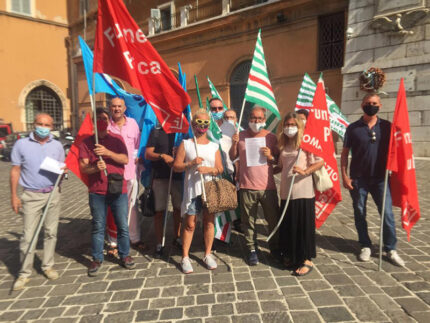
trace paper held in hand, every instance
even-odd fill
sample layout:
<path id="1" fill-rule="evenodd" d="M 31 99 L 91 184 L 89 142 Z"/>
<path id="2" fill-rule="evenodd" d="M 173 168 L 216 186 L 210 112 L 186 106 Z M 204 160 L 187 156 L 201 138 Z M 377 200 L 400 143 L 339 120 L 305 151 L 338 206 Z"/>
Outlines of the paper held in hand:
<path id="1" fill-rule="evenodd" d="M 43 161 L 40 167 L 40 169 L 54 173 L 58 174 L 62 174 L 64 171 L 63 167 L 65 167 L 65 163 L 60 162 L 48 156 L 43 160 Z"/>
<path id="2" fill-rule="evenodd" d="M 245 145 L 246 155 L 247 167 L 255 166 L 259 166 L 266 165 L 267 163 L 267 159 L 260 151 L 261 147 L 266 147 L 266 138 L 264 137 L 259 137 L 257 138 L 245 138 Z"/>

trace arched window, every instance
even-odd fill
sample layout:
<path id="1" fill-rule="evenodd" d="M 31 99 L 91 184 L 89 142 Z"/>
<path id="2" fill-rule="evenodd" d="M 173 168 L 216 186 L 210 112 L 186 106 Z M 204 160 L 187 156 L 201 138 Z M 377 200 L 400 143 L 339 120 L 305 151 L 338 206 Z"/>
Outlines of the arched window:
<path id="1" fill-rule="evenodd" d="M 247 84 L 250 69 L 252 61 L 248 60 L 240 63 L 234 68 L 230 78 L 230 96 L 231 102 L 230 107 L 236 111 L 238 118 L 239 116 L 243 101 Z M 242 121 L 242 126 L 247 124 L 247 111 L 252 107 L 252 103 L 246 102 L 243 116 Z"/>
<path id="2" fill-rule="evenodd" d="M 30 92 L 26 98 L 25 104 L 26 114 L 26 122 L 27 130 L 33 129 L 33 125 L 35 116 L 39 113 L 46 113 L 52 116 L 54 120 L 54 129 L 62 130 L 63 126 L 63 109 L 60 98 L 58 96 L 53 90 L 48 87 L 44 86 L 40 86 L 35 88 Z"/>

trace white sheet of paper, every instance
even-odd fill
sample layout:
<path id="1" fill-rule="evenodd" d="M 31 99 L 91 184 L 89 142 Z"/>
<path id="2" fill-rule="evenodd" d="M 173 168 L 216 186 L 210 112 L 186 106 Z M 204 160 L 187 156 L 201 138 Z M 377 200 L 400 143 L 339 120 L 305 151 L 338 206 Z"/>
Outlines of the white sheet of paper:
<path id="1" fill-rule="evenodd" d="M 41 169 L 58 174 L 62 174 L 63 173 L 63 169 L 60 169 L 65 166 L 65 163 L 60 162 L 48 156 L 43 160 L 43 161 L 40 167 L 40 169 Z"/>
<path id="2" fill-rule="evenodd" d="M 264 137 L 260 137 L 256 138 L 245 138 L 245 147 L 246 153 L 247 167 L 255 166 L 259 166 L 266 165 L 267 163 L 267 158 L 260 152 L 260 148 L 265 147 L 266 147 L 266 138 Z"/>

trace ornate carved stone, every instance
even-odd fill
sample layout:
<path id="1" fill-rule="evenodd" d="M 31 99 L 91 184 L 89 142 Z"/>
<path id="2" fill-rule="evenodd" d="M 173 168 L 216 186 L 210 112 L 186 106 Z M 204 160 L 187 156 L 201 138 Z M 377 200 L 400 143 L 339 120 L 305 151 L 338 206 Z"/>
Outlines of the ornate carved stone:
<path id="1" fill-rule="evenodd" d="M 389 32 L 393 35 L 409 35 L 414 33 L 411 28 L 415 26 L 417 22 L 425 17 L 430 11 L 425 5 L 425 0 L 379 0 L 377 3 L 377 7 L 376 14 L 370 24 L 370 28 L 376 29 L 382 32 Z"/>

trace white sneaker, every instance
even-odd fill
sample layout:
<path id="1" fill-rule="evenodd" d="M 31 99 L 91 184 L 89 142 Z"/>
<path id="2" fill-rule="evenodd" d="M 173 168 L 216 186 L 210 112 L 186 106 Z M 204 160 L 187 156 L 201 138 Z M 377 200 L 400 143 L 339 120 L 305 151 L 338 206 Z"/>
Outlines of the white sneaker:
<path id="1" fill-rule="evenodd" d="M 371 253 L 371 249 L 369 247 L 365 247 L 361 249 L 361 252 L 359 256 L 359 260 L 364 262 L 368 262 L 370 259 Z"/>
<path id="2" fill-rule="evenodd" d="M 28 283 L 30 279 L 26 277 L 18 277 L 18 278 L 15 282 L 13 286 L 13 290 L 16 291 L 21 290 L 25 288 L 26 283 Z"/>
<path id="3" fill-rule="evenodd" d="M 203 261 L 206 265 L 208 270 L 213 270 L 217 268 L 217 264 L 215 260 L 211 254 L 209 254 L 204 257 Z"/>
<path id="4" fill-rule="evenodd" d="M 43 271 L 43 272 L 46 277 L 50 280 L 55 280 L 59 278 L 59 274 L 58 273 L 55 269 L 51 268 L 49 268 Z"/>
<path id="5" fill-rule="evenodd" d="M 181 264 L 182 270 L 184 274 L 188 274 L 193 272 L 193 268 L 191 264 L 190 258 L 188 257 L 186 257 L 182 259 Z"/>
<path id="6" fill-rule="evenodd" d="M 396 250 L 392 250 L 388 252 L 387 251 L 387 255 L 389 259 L 390 259 L 393 264 L 398 266 L 403 267 L 405 266 L 405 262 L 403 260 L 398 254 Z"/>

